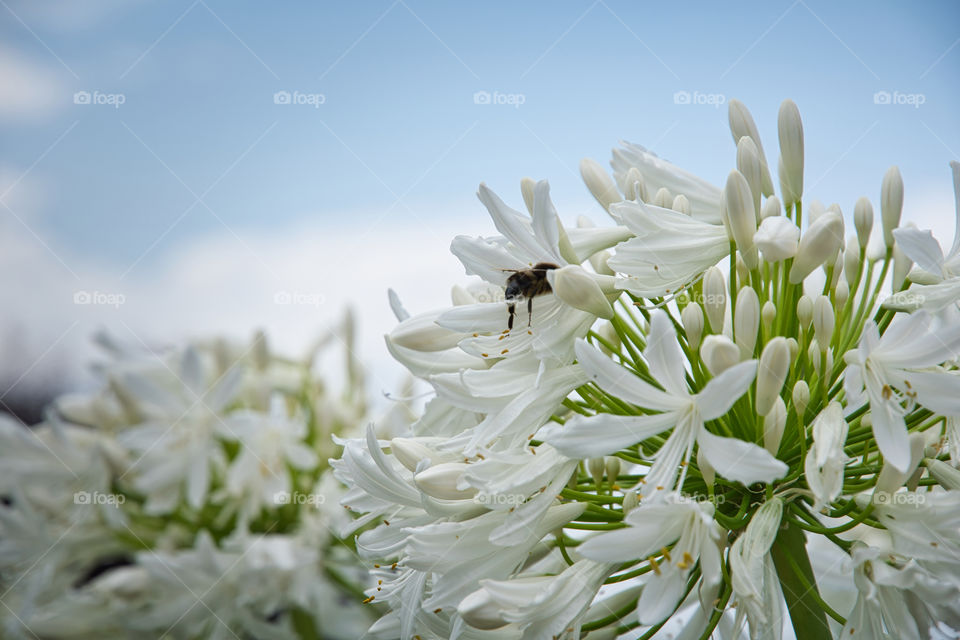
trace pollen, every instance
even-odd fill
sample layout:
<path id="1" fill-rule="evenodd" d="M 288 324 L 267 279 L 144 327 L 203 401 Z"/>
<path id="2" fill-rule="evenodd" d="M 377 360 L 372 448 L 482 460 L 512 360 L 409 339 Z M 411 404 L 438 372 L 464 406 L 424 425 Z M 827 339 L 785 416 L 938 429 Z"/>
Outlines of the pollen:
<path id="1" fill-rule="evenodd" d="M 669 549 L 665 547 L 664 546 L 661 550 L 662 555 L 668 560 L 666 561 L 671 561 L 671 557 Z"/>
<path id="2" fill-rule="evenodd" d="M 474 333 L 472 334 L 474 338 L 480 337 L 478 333 Z"/>
<path id="3" fill-rule="evenodd" d="M 373 596 L 371 596 L 363 600 L 363 604 L 367 604 L 373 601 L 376 598 Z"/>
<path id="4" fill-rule="evenodd" d="M 487 353 L 481 353 L 481 356 L 485 358 L 490 356 L 489 355 L 488 353 Z"/>
<path id="5" fill-rule="evenodd" d="M 528 329 L 527 333 L 529 334 L 527 335 L 532 335 L 532 331 Z"/>
<path id="6" fill-rule="evenodd" d="M 506 349 L 506 348 L 501 351 L 501 355 L 506 354 L 509 352 L 509 349 Z"/>
<path id="7" fill-rule="evenodd" d="M 680 562 L 676 563 L 677 568 L 683 570 L 688 569 L 693 563 L 693 559 L 689 552 L 684 551 L 683 556 Z"/>
<path id="8" fill-rule="evenodd" d="M 659 576 L 661 575 L 661 571 L 658 564 L 657 559 L 653 556 L 649 556 L 648 561 L 650 564 L 651 568 L 656 575 Z"/>
<path id="9" fill-rule="evenodd" d="M 383 521 L 383 522 L 385 526 L 389 526 L 390 523 L 386 520 Z"/>
<path id="10" fill-rule="evenodd" d="M 442 610 L 442 608 L 438 608 L 434 610 L 433 613 L 437 614 L 441 612 Z"/>

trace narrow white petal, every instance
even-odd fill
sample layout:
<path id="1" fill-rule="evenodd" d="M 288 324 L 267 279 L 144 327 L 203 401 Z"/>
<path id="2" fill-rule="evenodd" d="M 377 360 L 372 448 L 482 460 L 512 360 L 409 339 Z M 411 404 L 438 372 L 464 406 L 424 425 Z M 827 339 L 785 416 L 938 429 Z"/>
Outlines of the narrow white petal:
<path id="1" fill-rule="evenodd" d="M 677 397 L 689 397 L 689 392 L 686 385 L 684 363 L 685 359 L 678 342 L 675 330 L 666 312 L 662 310 L 658 310 L 652 313 L 650 324 L 650 330 L 647 337 L 647 344 L 643 354 L 648 363 L 651 374 L 661 383 L 668 393 Z"/>
<path id="2" fill-rule="evenodd" d="M 615 363 L 607 356 L 584 340 L 578 340 L 575 347 L 578 362 L 591 379 L 605 391 L 619 398 L 641 407 L 661 411 L 677 410 L 689 401 L 685 398 L 676 398 L 652 386 L 627 369 Z"/>
<path id="3" fill-rule="evenodd" d="M 638 416 L 621 416 L 609 414 L 600 414 L 590 417 L 576 416 L 567 421 L 565 425 L 550 425 L 541 430 L 541 438 L 569 457 L 583 459 L 612 453 L 669 429 L 676 423 L 676 415 L 672 412 L 652 415 Z"/>
<path id="4" fill-rule="evenodd" d="M 903 253 L 921 268 L 934 275 L 942 275 L 942 267 L 944 260 L 942 249 L 930 230 L 924 230 L 909 228 L 900 228 L 893 231 L 897 244 Z"/>
<path id="5" fill-rule="evenodd" d="M 695 400 L 705 420 L 711 420 L 719 417 L 727 412 L 732 406 L 748 389 L 756 376 L 757 366 L 757 360 L 751 360 L 746 362 L 739 363 L 725 370 L 721 374 L 710 380 L 701 392 L 695 396 Z"/>
<path id="6" fill-rule="evenodd" d="M 735 438 L 722 437 L 710 433 L 702 427 L 697 438 L 701 453 L 722 477 L 748 485 L 757 482 L 769 483 L 786 475 L 789 467 L 758 445 Z"/>

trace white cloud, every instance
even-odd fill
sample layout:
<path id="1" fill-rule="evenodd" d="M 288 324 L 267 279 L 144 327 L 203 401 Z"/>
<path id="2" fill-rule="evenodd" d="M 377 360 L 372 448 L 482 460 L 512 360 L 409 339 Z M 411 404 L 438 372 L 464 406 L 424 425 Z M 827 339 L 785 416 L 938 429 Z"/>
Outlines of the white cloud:
<path id="1" fill-rule="evenodd" d="M 42 121 L 67 105 L 72 97 L 67 85 L 63 81 L 60 74 L 48 66 L 32 60 L 22 53 L 6 47 L 0 47 L 0 123 L 17 123 Z"/>

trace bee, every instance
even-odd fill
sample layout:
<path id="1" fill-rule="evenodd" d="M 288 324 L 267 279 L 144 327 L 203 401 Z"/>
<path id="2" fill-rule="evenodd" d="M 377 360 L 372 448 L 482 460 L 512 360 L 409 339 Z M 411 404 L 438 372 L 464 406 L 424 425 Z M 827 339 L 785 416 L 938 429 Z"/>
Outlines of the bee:
<path id="1" fill-rule="evenodd" d="M 553 293 L 547 278 L 547 271 L 560 268 L 557 264 L 546 262 L 539 262 L 529 269 L 517 270 L 507 270 L 514 272 L 507 278 L 505 290 L 505 298 L 507 302 L 508 316 L 508 331 L 512 330 L 516 308 L 516 303 L 526 299 L 528 310 L 528 328 L 532 321 L 532 313 L 533 297 Z"/>

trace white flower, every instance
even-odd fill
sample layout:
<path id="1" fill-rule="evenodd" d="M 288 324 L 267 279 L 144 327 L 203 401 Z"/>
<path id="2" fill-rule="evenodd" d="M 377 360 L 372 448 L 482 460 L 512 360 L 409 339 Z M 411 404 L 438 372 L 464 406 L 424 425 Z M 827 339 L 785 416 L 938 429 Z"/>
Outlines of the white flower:
<path id="1" fill-rule="evenodd" d="M 606 577 L 612 572 L 614 565 L 586 560 L 580 560 L 557 575 L 549 576 L 522 576 L 508 580 L 480 580 L 481 588 L 467 596 L 459 605 L 458 611 L 467 623 L 482 629 L 496 629 L 511 623 L 516 624 L 524 631 L 523 640 L 549 640 L 557 637 L 585 613 Z"/>
<path id="2" fill-rule="evenodd" d="M 780 639 L 784 614 L 783 597 L 778 577 L 770 553 L 770 549 L 778 533 L 782 521 L 783 502 L 776 498 L 766 502 L 758 509 L 744 533 L 734 541 L 729 553 L 732 590 L 737 596 L 749 623 L 751 638 L 761 638 Z"/>
<path id="3" fill-rule="evenodd" d="M 714 519 L 714 507 L 708 503 L 701 503 L 668 493 L 661 501 L 641 504 L 624 518 L 627 528 L 600 534 L 584 542 L 578 549 L 584 557 L 597 561 L 614 563 L 648 558 L 654 567 L 654 574 L 646 583 L 637 606 L 637 615 L 643 624 L 656 624 L 670 615 L 681 601 L 689 572 L 699 560 L 701 573 L 701 594 L 709 592 L 721 579 L 721 530 Z"/>
<path id="4" fill-rule="evenodd" d="M 687 215 L 642 202 L 625 202 L 611 205 L 611 210 L 617 213 L 626 226 L 637 236 L 618 245 L 615 254 L 608 262 L 609 266 L 626 277 L 617 281 L 617 286 L 640 296 L 653 297 L 676 293 L 692 282 L 704 271 L 729 255 L 731 241 L 725 226 L 702 221 Z"/>
<path id="5" fill-rule="evenodd" d="M 960 415 L 960 377 L 934 367 L 960 352 L 960 322 L 937 327 L 927 312 L 919 311 L 908 316 L 898 316 L 881 337 L 875 324 L 871 320 L 864 328 L 858 348 L 847 352 L 843 357 L 848 365 L 845 376 L 848 410 L 856 409 L 866 401 L 870 404 L 874 437 L 886 460 L 899 469 L 906 470 L 910 456 L 904 415 L 915 403 L 944 415 Z"/>
<path id="6" fill-rule="evenodd" d="M 630 168 L 636 168 L 642 178 L 642 185 L 647 196 L 645 200 L 650 201 L 658 190 L 665 188 L 672 196 L 683 195 L 689 201 L 693 217 L 715 224 L 721 224 L 721 205 L 722 193 L 721 189 L 694 175 L 662 159 L 639 145 L 623 142 L 623 148 L 614 149 L 611 163 L 614 170 L 614 175 L 624 193 L 631 193 L 625 181 Z M 617 207 L 610 206 L 612 211 Z"/>
<path id="7" fill-rule="evenodd" d="M 756 245 L 762 253 L 764 261 L 775 262 L 794 257 L 797 252 L 800 235 L 800 231 L 792 221 L 782 216 L 774 215 L 763 219 L 753 238 Z"/>
<path id="8" fill-rule="evenodd" d="M 722 416 L 750 386 L 755 376 L 757 363 L 753 360 L 735 365 L 711 380 L 699 394 L 690 394 L 683 369 L 683 357 L 672 325 L 665 312 L 657 311 L 652 316 L 645 357 L 651 373 L 665 390 L 660 390 L 637 377 L 582 341 L 577 343 L 577 355 L 581 366 L 602 389 L 640 407 L 661 412 L 649 415 L 623 416 L 608 414 L 573 418 L 561 427 L 552 426 L 543 430 L 544 439 L 566 455 L 582 459 L 610 453 L 665 431 L 672 430 L 645 479 L 647 492 L 672 490 L 681 464 L 688 461 L 694 444 L 698 443 L 705 458 L 722 477 L 748 484 L 759 481 L 768 482 L 785 475 L 786 465 L 755 444 L 735 438 L 717 436 L 706 429 L 704 421 Z"/>
<path id="9" fill-rule="evenodd" d="M 815 497 L 814 509 L 819 510 L 833 502 L 841 493 L 843 482 L 843 473 L 847 460 L 844 449 L 848 431 L 848 424 L 844 418 L 842 406 L 837 402 L 832 402 L 818 415 L 813 424 L 813 444 L 807 454 L 805 462 L 805 471 L 808 484 Z"/>

